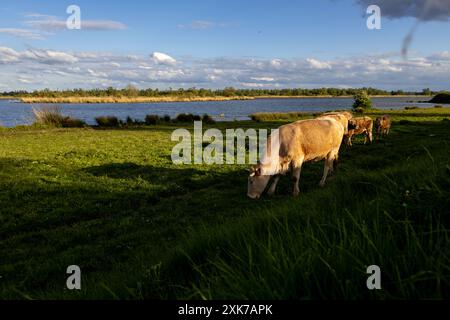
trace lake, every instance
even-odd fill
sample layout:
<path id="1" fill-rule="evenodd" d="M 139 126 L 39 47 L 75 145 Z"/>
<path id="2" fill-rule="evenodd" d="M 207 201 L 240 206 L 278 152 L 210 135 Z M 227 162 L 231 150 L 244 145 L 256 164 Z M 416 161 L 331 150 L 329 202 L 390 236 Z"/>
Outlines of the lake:
<path id="1" fill-rule="evenodd" d="M 351 109 L 353 98 L 294 98 L 292 99 L 267 99 L 197 102 L 138 103 L 120 104 L 58 104 L 64 114 L 84 120 L 89 124 L 95 124 L 94 117 L 112 115 L 124 120 L 129 116 L 134 119 L 143 120 L 147 114 L 166 115 L 173 117 L 180 113 L 209 114 L 219 121 L 238 120 L 248 120 L 250 114 L 258 112 L 286 112 L 295 111 L 316 112 L 340 109 Z M 49 105 L 47 104 L 27 104 L 10 100 L 0 100 L 0 125 L 8 127 L 33 123 L 33 117 L 32 108 Z M 436 104 L 423 103 L 417 104 L 427 98 L 420 97 L 400 97 L 372 98 L 373 106 L 380 109 L 402 109 L 406 106 L 417 105 L 421 107 L 431 107 Z"/>

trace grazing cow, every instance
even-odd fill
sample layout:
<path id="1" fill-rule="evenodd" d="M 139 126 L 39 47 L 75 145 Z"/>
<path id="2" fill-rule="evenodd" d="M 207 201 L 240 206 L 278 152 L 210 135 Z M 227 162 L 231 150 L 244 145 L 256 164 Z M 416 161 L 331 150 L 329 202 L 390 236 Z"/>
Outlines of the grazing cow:
<path id="1" fill-rule="evenodd" d="M 333 118 L 326 118 L 322 119 L 317 119 L 303 120 L 282 126 L 272 133 L 267 142 L 266 149 L 259 164 L 252 168 L 251 173 L 248 179 L 248 190 L 247 194 L 250 198 L 255 199 L 259 198 L 264 191 L 271 177 L 274 176 L 273 181 L 268 191 L 268 195 L 272 195 L 275 191 L 280 176 L 291 169 L 294 183 L 293 194 L 296 197 L 299 193 L 299 181 L 302 164 L 309 161 L 319 161 L 325 158 L 325 163 L 323 176 L 320 182 L 320 186 L 324 186 L 326 179 L 333 171 L 335 162 L 337 162 L 339 149 L 343 138 L 344 129 L 342 124 Z"/>
<path id="2" fill-rule="evenodd" d="M 349 129 L 348 133 L 349 134 L 345 135 L 346 141 L 348 146 L 352 146 L 352 137 L 356 135 L 363 134 L 365 134 L 365 137 L 364 144 L 366 144 L 368 140 L 371 144 L 373 140 L 372 132 L 373 130 L 373 120 L 369 117 L 366 116 L 364 117 L 353 118 L 349 120 L 349 125 L 351 125 L 356 129 Z"/>
<path id="3" fill-rule="evenodd" d="M 384 115 L 375 119 L 375 126 L 377 134 L 377 139 L 379 139 L 384 135 L 388 135 L 390 130 L 391 124 L 391 117 L 388 115 Z"/>
<path id="4" fill-rule="evenodd" d="M 317 117 L 316 119 L 333 118 L 342 124 L 344 128 L 344 135 L 348 134 L 348 130 L 352 128 L 354 128 L 349 122 L 349 121 L 353 116 L 350 112 L 346 111 L 342 111 L 338 112 L 331 112 L 325 113 Z M 349 124 L 350 126 L 351 128 L 349 128 Z"/>

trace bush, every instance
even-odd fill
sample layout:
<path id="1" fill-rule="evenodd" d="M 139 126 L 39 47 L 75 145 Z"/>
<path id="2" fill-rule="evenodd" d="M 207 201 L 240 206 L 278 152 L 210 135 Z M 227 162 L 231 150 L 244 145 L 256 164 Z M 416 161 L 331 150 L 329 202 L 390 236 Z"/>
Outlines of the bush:
<path id="1" fill-rule="evenodd" d="M 370 98 L 366 91 L 363 90 L 358 92 L 354 95 L 353 111 L 354 110 L 358 109 L 356 108 L 361 108 L 365 110 L 373 108 L 372 107 L 372 103 Z"/>
<path id="2" fill-rule="evenodd" d="M 212 117 L 207 114 L 204 114 L 202 118 L 202 121 L 205 123 L 210 124 L 214 124 L 215 122 L 215 121 Z"/>
<path id="3" fill-rule="evenodd" d="M 118 127 L 119 125 L 119 121 L 117 117 L 113 116 L 99 116 L 101 117 L 96 117 L 95 120 L 98 126 L 101 127 Z"/>
<path id="4" fill-rule="evenodd" d="M 429 101 L 431 103 L 450 103 L 450 93 L 448 92 L 443 92 L 438 94 Z"/>
<path id="5" fill-rule="evenodd" d="M 165 115 L 160 119 L 165 122 L 170 122 L 171 121 L 171 117 L 169 115 Z"/>
<path id="6" fill-rule="evenodd" d="M 146 115 L 145 120 L 145 124 L 148 125 L 156 125 L 159 121 L 160 120 L 159 116 L 155 115 Z"/>
<path id="7" fill-rule="evenodd" d="M 356 113 L 363 114 L 364 112 L 364 108 L 360 107 L 356 107 L 358 108 L 355 108 L 352 110 Z"/>
<path id="8" fill-rule="evenodd" d="M 65 117 L 64 121 L 63 122 L 62 127 L 71 128 L 81 128 L 86 126 L 86 123 L 82 120 L 74 118 L 69 117 Z"/>
<path id="9" fill-rule="evenodd" d="M 52 107 L 46 107 L 39 109 L 32 108 L 35 119 L 35 124 L 45 125 L 55 127 L 63 127 L 72 128 L 79 127 L 83 127 L 87 124 L 84 121 L 67 116 L 62 115 L 60 108 L 57 106 Z"/>
<path id="10" fill-rule="evenodd" d="M 441 105 L 435 105 L 434 108 L 443 108 L 443 106 Z"/>
<path id="11" fill-rule="evenodd" d="M 134 121 L 130 116 L 127 116 L 126 120 L 126 124 L 129 126 L 134 125 L 135 122 Z"/>
<path id="12" fill-rule="evenodd" d="M 405 106 L 404 109 L 406 110 L 410 110 L 419 109 L 419 107 L 415 106 Z"/>
<path id="13" fill-rule="evenodd" d="M 197 115 L 197 116 L 192 115 L 194 114 L 186 114 L 185 113 L 177 115 L 176 120 L 178 122 L 190 122 L 197 121 L 201 120 L 201 117 Z"/>

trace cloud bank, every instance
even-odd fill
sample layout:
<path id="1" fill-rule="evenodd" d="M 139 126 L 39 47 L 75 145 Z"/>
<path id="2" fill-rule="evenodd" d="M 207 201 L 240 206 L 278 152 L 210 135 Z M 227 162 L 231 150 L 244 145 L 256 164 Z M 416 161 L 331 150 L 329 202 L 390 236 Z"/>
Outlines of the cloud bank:
<path id="1" fill-rule="evenodd" d="M 450 52 L 438 52 L 429 56 L 416 56 L 404 61 L 400 55 L 392 54 L 344 57 L 325 61 L 312 57 L 290 59 L 232 58 L 225 57 L 217 58 L 195 58 L 173 57 L 163 52 L 155 52 L 149 55 L 119 55 L 107 52 L 67 52 L 44 49 L 30 49 L 18 51 L 8 47 L 0 47 L 0 63 L 2 70 L 0 77 L 0 90 L 4 91 L 24 89 L 28 90 L 48 88 L 55 89 L 67 88 L 124 87 L 129 84 L 142 88 L 150 87 L 163 89 L 168 88 L 190 87 L 219 88 L 230 86 L 241 88 L 272 88 L 295 87 L 313 88 L 320 87 L 354 87 L 371 86 L 386 89 L 420 90 L 427 87 L 437 90 L 448 89 L 450 85 Z"/>

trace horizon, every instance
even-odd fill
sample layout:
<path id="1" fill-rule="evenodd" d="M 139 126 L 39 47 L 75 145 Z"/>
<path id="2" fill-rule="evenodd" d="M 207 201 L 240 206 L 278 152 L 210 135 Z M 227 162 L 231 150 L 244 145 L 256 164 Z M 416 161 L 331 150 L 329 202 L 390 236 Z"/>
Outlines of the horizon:
<path id="1" fill-rule="evenodd" d="M 149 88 L 163 90 L 195 87 L 215 90 L 227 87 L 239 89 L 336 88 L 340 89 L 370 87 L 388 91 L 397 90 L 416 92 L 428 87 L 433 91 L 449 90 L 450 85 L 450 56 L 448 44 L 450 5 L 446 0 L 417 0 L 406 2 L 351 0 L 326 0 L 292 3 L 288 1 L 217 1 L 213 3 L 203 0 L 187 3 L 181 1 L 142 3 L 138 1 L 101 1 L 92 3 L 85 0 L 55 3 L 50 1 L 35 2 L 28 0 L 19 3 L 9 0 L 3 2 L 0 8 L 0 69 L 0 92 L 42 90 L 46 88 L 53 90 L 108 88 L 121 88 L 132 85 L 140 89 Z M 81 15 L 81 30 L 66 29 L 67 7 L 73 4 L 79 6 Z M 370 30 L 366 25 L 370 15 L 366 11 L 370 4 L 379 5 L 381 12 L 381 29 Z"/>

